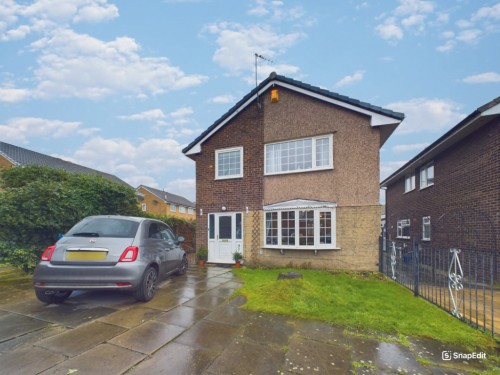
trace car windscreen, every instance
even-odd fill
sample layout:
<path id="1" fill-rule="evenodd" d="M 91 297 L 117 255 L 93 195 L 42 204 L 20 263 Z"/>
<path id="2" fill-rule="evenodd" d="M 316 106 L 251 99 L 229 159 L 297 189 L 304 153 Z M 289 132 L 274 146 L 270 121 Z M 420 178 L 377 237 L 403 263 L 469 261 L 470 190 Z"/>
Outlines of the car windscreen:
<path id="1" fill-rule="evenodd" d="M 112 218 L 90 218 L 92 219 L 84 220 L 74 226 L 65 236 L 78 237 L 101 237 L 124 238 L 134 238 L 137 232 L 139 226 L 139 222 L 124 219 Z"/>

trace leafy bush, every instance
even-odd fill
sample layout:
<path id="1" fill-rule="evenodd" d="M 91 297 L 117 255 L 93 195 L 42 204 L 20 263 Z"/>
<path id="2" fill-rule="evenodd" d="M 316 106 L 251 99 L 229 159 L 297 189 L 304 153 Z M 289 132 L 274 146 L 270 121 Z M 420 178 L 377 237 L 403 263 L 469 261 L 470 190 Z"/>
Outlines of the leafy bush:
<path id="1" fill-rule="evenodd" d="M 93 176 L 69 173 L 65 171 L 39 166 L 29 166 L 9 169 L 2 172 L 0 182 L 0 243 L 0 258 L 12 264 L 29 269 L 34 267 L 33 259 L 38 259 L 45 248 L 55 242 L 58 234 L 66 232 L 76 223 L 87 216 L 104 214 L 139 215 L 134 188 L 112 182 L 100 176 Z"/>

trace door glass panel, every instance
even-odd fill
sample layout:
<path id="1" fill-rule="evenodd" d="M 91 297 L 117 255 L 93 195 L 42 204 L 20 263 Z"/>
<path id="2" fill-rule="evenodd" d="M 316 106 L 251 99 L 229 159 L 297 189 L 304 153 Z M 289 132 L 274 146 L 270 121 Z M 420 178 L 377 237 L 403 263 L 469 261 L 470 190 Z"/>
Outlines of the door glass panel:
<path id="1" fill-rule="evenodd" d="M 209 239 L 214 239 L 215 237 L 215 215 L 213 214 L 209 214 Z"/>
<path id="2" fill-rule="evenodd" d="M 237 213 L 236 216 L 236 239 L 242 239 L 242 215 L 241 213 Z"/>
<path id="3" fill-rule="evenodd" d="M 231 239 L 232 237 L 232 217 L 230 216 L 219 216 L 219 239 Z"/>

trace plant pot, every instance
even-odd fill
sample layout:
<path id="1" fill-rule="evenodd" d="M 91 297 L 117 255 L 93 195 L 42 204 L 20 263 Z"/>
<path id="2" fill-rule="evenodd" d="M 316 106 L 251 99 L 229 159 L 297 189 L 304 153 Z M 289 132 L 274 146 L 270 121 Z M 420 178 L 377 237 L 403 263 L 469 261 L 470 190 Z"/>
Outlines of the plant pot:
<path id="1" fill-rule="evenodd" d="M 241 266 L 241 264 L 238 260 L 235 264 L 235 268 L 240 268 Z"/>
<path id="2" fill-rule="evenodd" d="M 205 260 L 203 259 L 199 259 L 198 261 L 200 266 L 203 267 L 205 266 Z"/>

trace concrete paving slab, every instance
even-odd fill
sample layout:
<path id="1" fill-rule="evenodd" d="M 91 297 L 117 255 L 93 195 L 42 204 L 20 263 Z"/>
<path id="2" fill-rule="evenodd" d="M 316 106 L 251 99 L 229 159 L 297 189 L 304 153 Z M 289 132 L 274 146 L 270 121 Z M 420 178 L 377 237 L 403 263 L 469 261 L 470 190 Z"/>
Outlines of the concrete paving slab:
<path id="1" fill-rule="evenodd" d="M 352 338 L 350 340 L 352 347 L 352 359 L 359 364 L 364 364 L 366 368 L 374 367 L 379 371 L 403 373 L 426 373 L 425 369 L 414 357 L 409 348 L 397 344 L 368 339 Z"/>
<path id="2" fill-rule="evenodd" d="M 129 308 L 115 312 L 104 317 L 99 319 L 98 321 L 123 327 L 128 328 L 132 328 L 152 319 L 163 313 L 161 310 L 153 309 L 141 306 L 142 305 L 135 305 Z"/>
<path id="3" fill-rule="evenodd" d="M 246 324 L 251 318 L 255 313 L 235 307 L 231 306 L 232 305 L 223 304 L 205 318 L 209 320 L 231 325 L 240 326 Z"/>
<path id="4" fill-rule="evenodd" d="M 44 375 L 66 375 L 72 373 L 76 375 L 95 375 L 99 374 L 112 375 L 116 375 L 124 373 L 125 371 L 139 362 L 145 357 L 144 355 L 124 348 L 108 344 L 102 344 L 76 357 L 70 359 L 42 373 Z"/>
<path id="5" fill-rule="evenodd" d="M 222 352 L 235 337 L 239 333 L 240 328 L 216 322 L 202 320 L 178 337 L 174 342 L 190 346 L 196 348 L 201 348 L 218 352 Z"/>
<path id="6" fill-rule="evenodd" d="M 291 323 L 295 330 L 296 335 L 318 341 L 334 344 L 342 343 L 346 343 L 346 338 L 343 333 L 343 329 L 339 327 L 335 327 L 329 324 L 322 322 L 305 320 L 301 319 L 294 319 Z"/>
<path id="7" fill-rule="evenodd" d="M 40 348 L 34 347 L 29 347 L 2 354 L 0 356 L 0 375 L 11 375 L 18 374 L 26 375 L 37 374 L 47 369 L 52 367 L 61 362 L 66 358 L 63 355 Z"/>
<path id="8" fill-rule="evenodd" d="M 289 324 L 287 317 L 263 313 L 254 313 L 253 317 L 245 327 L 242 336 L 257 342 L 265 344 L 274 344 L 280 347 L 287 345 L 290 337 L 294 332 L 293 326 Z"/>
<path id="9" fill-rule="evenodd" d="M 351 369 L 350 353 L 348 349 L 339 346 L 313 340 L 297 336 L 290 339 L 283 369 L 285 373 L 304 374 L 346 374 L 350 373 Z"/>
<path id="10" fill-rule="evenodd" d="M 124 333 L 108 341 L 119 346 L 146 354 L 150 354 L 157 350 L 184 332 L 186 328 L 160 322 L 150 321 L 131 329 Z"/>
<path id="11" fill-rule="evenodd" d="M 3 313 L 0 317 L 0 342 L 6 341 L 13 338 L 47 327 L 49 323 L 40 320 L 25 316 L 12 313 Z"/>
<path id="12" fill-rule="evenodd" d="M 103 306 L 119 309 L 127 308 L 136 304 L 136 300 L 130 292 L 123 291 L 103 290 L 92 290 L 90 291 L 75 291 L 65 303 L 73 303 L 83 304 L 90 308 L 90 307 Z"/>
<path id="13" fill-rule="evenodd" d="M 174 290 L 172 293 L 179 297 L 181 297 L 191 299 L 201 295 L 206 292 L 207 289 L 204 287 L 197 287 L 194 285 L 192 286 L 188 286 L 180 287 Z"/>
<path id="14" fill-rule="evenodd" d="M 224 303 L 225 299 L 226 298 L 207 295 L 205 294 L 190 300 L 183 305 L 196 308 L 201 308 L 210 310 L 214 310 L 215 309 L 223 303 Z"/>
<path id="15" fill-rule="evenodd" d="M 77 303 L 65 303 L 59 304 L 46 305 L 46 309 L 38 313 L 33 315 L 36 318 L 42 320 L 69 327 L 76 327 L 84 323 L 86 323 L 117 311 L 116 309 L 112 308 L 99 306 L 91 307 Z"/>
<path id="16" fill-rule="evenodd" d="M 231 288 L 228 288 L 223 285 L 218 287 L 217 287 L 206 292 L 207 295 L 213 295 L 211 296 L 221 297 L 225 299 L 226 299 L 232 295 L 234 293 L 235 289 Z"/>
<path id="17" fill-rule="evenodd" d="M 285 351 L 282 349 L 252 341 L 240 340 L 237 339 L 232 342 L 207 370 L 207 374 L 230 374 L 234 375 L 263 374 L 278 374 L 283 365 L 285 357 Z"/>
<path id="18" fill-rule="evenodd" d="M 210 310 L 202 309 L 198 309 L 186 306 L 179 306 L 157 317 L 157 321 L 171 324 L 184 327 L 189 327 L 196 323 L 210 313 Z"/>
<path id="19" fill-rule="evenodd" d="M 46 338 L 51 337 L 64 332 L 69 329 L 67 328 L 49 323 L 46 327 L 23 335 L 9 340 L 1 343 L 0 346 L 0 352 L 8 352 L 25 347 L 32 347 L 33 343 L 42 340 Z"/>
<path id="20" fill-rule="evenodd" d="M 2 310 L 13 312 L 26 315 L 34 315 L 42 312 L 47 309 L 47 305 L 41 302 L 34 298 L 34 292 L 33 295 L 29 298 L 20 302 L 18 299 L 15 303 L 7 304 L 2 306 Z"/>
<path id="21" fill-rule="evenodd" d="M 172 342 L 168 344 L 157 352 L 152 357 L 145 360 L 133 368 L 127 375 L 141 375 L 145 374 L 166 375 L 196 375 L 204 373 L 204 371 L 214 360 L 220 354 L 215 352 L 203 349 L 192 347 Z"/>
<path id="22" fill-rule="evenodd" d="M 149 308 L 163 311 L 167 311 L 188 301 L 190 299 L 185 297 L 175 295 L 168 291 L 161 291 L 163 292 L 158 292 L 152 300 L 146 303 L 142 304 L 142 306 Z"/>
<path id="23" fill-rule="evenodd" d="M 116 336 L 125 331 L 123 327 L 97 322 L 92 322 L 92 323 L 67 331 L 59 335 L 40 341 L 36 345 L 40 347 L 45 348 L 54 352 L 63 354 L 69 357 L 75 356 L 87 350 Z"/>

